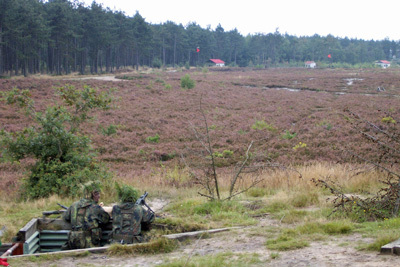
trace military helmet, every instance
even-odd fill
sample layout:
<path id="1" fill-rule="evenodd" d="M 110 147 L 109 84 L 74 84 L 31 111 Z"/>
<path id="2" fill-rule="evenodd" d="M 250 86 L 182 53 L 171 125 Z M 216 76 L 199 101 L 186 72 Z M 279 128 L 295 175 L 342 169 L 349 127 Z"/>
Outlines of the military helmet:
<path id="1" fill-rule="evenodd" d="M 136 202 L 137 198 L 138 200 L 139 195 L 138 191 L 133 187 L 125 184 L 121 186 L 117 183 L 115 185 L 119 200 L 121 203 L 128 202 Z"/>
<path id="2" fill-rule="evenodd" d="M 96 193 L 100 193 L 101 191 L 101 185 L 99 181 L 90 181 L 86 183 L 81 185 L 83 197 L 88 199 L 92 198 L 93 194 Z"/>

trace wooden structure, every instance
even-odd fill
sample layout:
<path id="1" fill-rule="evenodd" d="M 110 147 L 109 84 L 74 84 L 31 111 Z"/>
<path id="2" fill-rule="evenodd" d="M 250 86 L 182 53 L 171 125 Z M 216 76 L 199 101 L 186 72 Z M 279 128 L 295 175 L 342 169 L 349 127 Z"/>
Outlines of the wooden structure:
<path id="1" fill-rule="evenodd" d="M 41 253 L 61 251 L 68 239 L 68 235 L 71 229 L 71 224 L 61 219 L 51 219 L 44 217 L 42 218 L 35 218 L 30 221 L 22 228 L 18 232 L 12 243 L 1 246 L 0 251 L 8 254 L 3 256 L 27 255 Z M 108 236 L 111 231 L 112 227 L 111 223 L 109 223 L 106 229 L 103 233 L 101 245 L 105 245 L 108 241 Z"/>
<path id="2" fill-rule="evenodd" d="M 381 247 L 381 254 L 389 254 L 400 255 L 400 239 L 397 240 L 392 242 Z"/>

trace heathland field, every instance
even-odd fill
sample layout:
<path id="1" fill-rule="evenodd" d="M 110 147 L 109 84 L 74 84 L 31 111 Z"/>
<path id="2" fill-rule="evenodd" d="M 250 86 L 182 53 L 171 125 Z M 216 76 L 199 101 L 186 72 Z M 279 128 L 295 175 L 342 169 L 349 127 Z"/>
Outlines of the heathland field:
<path id="1" fill-rule="evenodd" d="M 146 256 L 133 256 L 140 252 L 128 251 L 129 259 L 143 260 L 142 265 L 189 266 L 240 266 L 291 265 L 302 261 L 307 266 L 338 264 L 357 266 L 368 262 L 377 267 L 383 262 L 395 264 L 397 257 L 378 255 L 380 246 L 400 237 L 400 220 L 396 217 L 354 216 L 334 210 L 333 196 L 327 189 L 317 185 L 312 179 L 324 181 L 347 196 L 369 198 L 388 185 L 380 182 L 387 179 L 391 172 L 398 174 L 400 106 L 400 69 L 272 69 L 200 68 L 189 70 L 149 70 L 121 72 L 112 76 L 76 76 L 60 77 L 40 76 L 0 79 L 0 91 L 7 91 L 16 88 L 29 90 L 38 111 L 57 103 L 58 98 L 54 96 L 54 88 L 71 85 L 78 89 L 87 86 L 104 91 L 113 89 L 114 101 L 110 110 L 94 113 L 93 119 L 84 125 L 83 131 L 91 140 L 96 159 L 105 165 L 112 174 L 111 180 L 133 185 L 140 190 L 149 192 L 149 202 L 161 203 L 159 223 L 172 225 L 176 232 L 231 226 L 245 227 L 230 233 L 204 237 L 201 241 L 166 245 L 151 255 L 153 262 L 146 262 Z M 18 163 L 5 162 L 0 157 L 0 228 L 5 224 L 8 230 L 1 241 L 6 242 L 32 217 L 40 216 L 42 210 L 57 209 L 57 202 L 72 203 L 73 199 L 54 196 L 44 200 L 19 201 L 20 188 L 33 159 L 25 159 Z M 229 187 L 239 165 L 247 158 L 247 165 L 257 171 L 243 171 L 237 182 L 237 190 L 245 189 L 255 181 L 255 186 L 229 201 L 211 202 L 201 195 L 206 182 L 196 175 L 210 170 L 210 155 L 204 152 L 203 144 L 212 151 L 222 199 L 229 195 Z M 0 107 L 0 130 L 17 131 L 31 125 L 31 121 L 14 107 L 2 103 Z M 380 132 L 391 133 L 394 140 L 386 144 L 390 151 L 382 151 Z M 102 193 L 106 206 L 117 201 L 109 183 L 108 187 L 111 191 Z M 196 83 L 193 89 L 181 88 L 181 80 L 186 74 Z M 122 250 L 115 249 L 105 256 L 117 260 Z M 67 259 L 47 259 L 55 264 L 66 265 Z M 97 264 L 95 260 L 81 258 L 84 264 Z M 363 212 L 361 206 L 353 206 L 355 213 Z M 209 143 L 199 141 L 202 136 L 209 137 Z M 124 259 L 120 264 L 129 266 L 130 262 Z M 315 251 L 323 248 L 325 257 Z M 153 236 L 160 236 L 159 230 L 154 230 Z M 377 165 L 386 166 L 386 170 L 377 168 Z"/>

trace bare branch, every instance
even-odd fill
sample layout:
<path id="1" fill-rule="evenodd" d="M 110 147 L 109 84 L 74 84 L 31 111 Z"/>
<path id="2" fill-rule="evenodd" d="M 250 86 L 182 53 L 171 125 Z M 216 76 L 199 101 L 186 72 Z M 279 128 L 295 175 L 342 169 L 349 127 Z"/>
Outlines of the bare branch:
<path id="1" fill-rule="evenodd" d="M 357 119 L 368 124 L 371 127 L 381 133 L 393 140 L 393 141 L 397 142 L 400 141 L 392 137 L 394 136 L 388 132 L 381 129 L 381 128 L 374 124 L 370 122 L 369 121 L 362 118 L 357 114 L 353 112 L 348 109 L 344 110 L 353 116 Z"/>
<path id="2" fill-rule="evenodd" d="M 388 145 L 385 143 L 381 141 L 377 138 L 366 133 L 362 131 L 358 131 L 362 134 L 368 139 L 373 140 L 371 141 L 375 142 L 383 147 L 393 151 L 399 154 L 400 154 L 400 151 L 393 147 Z"/>
<path id="3" fill-rule="evenodd" d="M 263 181 L 263 179 L 259 179 L 259 180 L 254 181 L 250 186 L 245 189 L 244 189 L 241 191 L 237 192 L 233 194 L 229 194 L 231 195 L 223 200 L 229 200 L 236 196 L 237 195 L 241 194 L 247 191 L 259 183 Z"/>
<path id="4" fill-rule="evenodd" d="M 249 151 L 251 148 L 253 144 L 253 141 L 251 141 L 251 142 L 247 149 L 246 153 L 246 157 L 244 161 L 242 162 L 241 166 L 238 171 L 237 171 L 235 176 L 233 178 L 231 182 L 230 191 L 229 193 L 230 197 L 231 197 L 237 180 L 243 169 L 247 162 L 249 158 Z"/>
<path id="5" fill-rule="evenodd" d="M 206 197 L 212 200 L 216 200 L 214 199 L 216 198 L 208 195 L 203 194 L 200 192 L 198 192 L 198 194 L 204 197 Z"/>
<path id="6" fill-rule="evenodd" d="M 212 149 L 211 144 L 209 130 L 207 119 L 202 108 L 202 97 L 200 100 L 200 111 L 203 117 L 204 122 L 205 126 L 207 142 L 208 146 L 208 150 L 207 151 L 209 152 L 211 159 L 211 165 L 213 173 L 212 173 L 215 185 L 215 188 L 218 200 L 220 200 L 220 195 L 218 182 L 218 178 L 216 173 L 215 162 L 214 154 Z"/>
<path id="7" fill-rule="evenodd" d="M 397 174 L 397 173 L 390 170 L 380 164 L 378 164 L 374 162 L 364 158 L 356 154 L 355 154 L 348 150 L 344 150 L 344 152 L 346 152 L 356 157 L 377 167 L 399 178 L 400 178 L 400 174 Z"/>

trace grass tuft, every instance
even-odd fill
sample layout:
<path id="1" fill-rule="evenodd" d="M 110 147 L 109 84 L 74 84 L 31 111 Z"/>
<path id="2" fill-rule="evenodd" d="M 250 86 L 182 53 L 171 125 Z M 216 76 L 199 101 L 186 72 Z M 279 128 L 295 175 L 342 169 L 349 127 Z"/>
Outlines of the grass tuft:
<path id="1" fill-rule="evenodd" d="M 177 246 L 177 242 L 166 238 L 161 238 L 147 243 L 136 244 L 132 245 L 126 245 L 114 244 L 109 247 L 107 251 L 109 255 L 118 256 L 126 255 L 143 254 L 148 254 L 167 253 L 172 252 Z"/>
<path id="2" fill-rule="evenodd" d="M 230 266 L 234 267 L 251 266 L 255 266 L 260 265 L 263 263 L 260 259 L 260 255 L 256 253 L 241 253 L 225 252 L 212 255 L 200 256 L 196 255 L 188 259 L 188 255 L 180 259 L 176 259 L 157 266 L 164 267 L 178 267 L 182 266 L 193 267 L 204 266 L 211 267 Z"/>

